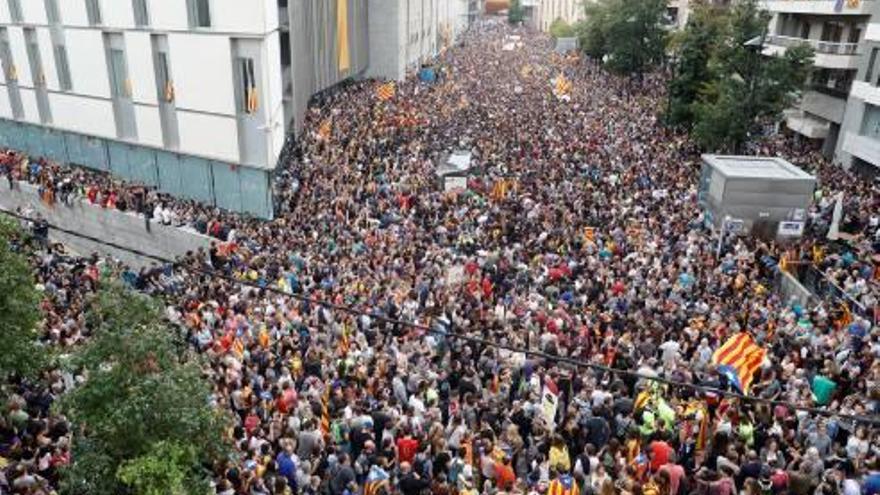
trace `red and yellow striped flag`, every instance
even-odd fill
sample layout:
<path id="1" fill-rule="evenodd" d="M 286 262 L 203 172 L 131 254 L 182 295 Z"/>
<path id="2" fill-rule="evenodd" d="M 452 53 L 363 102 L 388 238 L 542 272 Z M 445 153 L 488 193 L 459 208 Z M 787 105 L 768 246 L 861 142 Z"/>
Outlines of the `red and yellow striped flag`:
<path id="1" fill-rule="evenodd" d="M 350 341 L 348 327 L 343 325 L 342 333 L 339 345 L 339 355 L 342 357 L 346 357 L 349 351 L 350 347 Z"/>
<path id="2" fill-rule="evenodd" d="M 396 85 L 394 81 L 389 81 L 377 87 L 377 97 L 382 101 L 386 101 L 391 99 L 395 96 L 396 92 Z"/>
<path id="3" fill-rule="evenodd" d="M 848 304 L 846 302 L 842 302 L 840 306 L 841 316 L 834 322 L 839 330 L 844 329 L 850 325 L 853 321 L 853 316 Z"/>
<path id="4" fill-rule="evenodd" d="M 321 419 L 320 428 L 322 432 L 325 439 L 329 438 L 330 434 L 331 423 L 329 409 L 330 391 L 330 386 L 326 385 L 322 397 L 322 415 Z"/>
<path id="5" fill-rule="evenodd" d="M 318 136 L 325 140 L 329 139 L 332 133 L 332 121 L 330 118 L 326 118 L 321 124 L 318 130 Z"/>
<path id="6" fill-rule="evenodd" d="M 570 95 L 573 85 L 571 81 L 566 78 L 564 74 L 560 73 L 557 77 L 554 82 L 554 95 L 559 98 Z"/>
<path id="7" fill-rule="evenodd" d="M 742 393 L 747 394 L 754 377 L 754 373 L 759 369 L 766 355 L 766 350 L 756 344 L 751 335 L 745 332 L 741 332 L 732 336 L 713 354 L 712 361 L 728 378 Z"/>

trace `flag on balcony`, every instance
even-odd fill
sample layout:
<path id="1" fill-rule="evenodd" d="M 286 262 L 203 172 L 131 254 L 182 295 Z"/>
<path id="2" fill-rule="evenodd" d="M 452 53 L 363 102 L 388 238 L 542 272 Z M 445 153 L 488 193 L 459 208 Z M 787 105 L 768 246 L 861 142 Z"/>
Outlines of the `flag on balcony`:
<path id="1" fill-rule="evenodd" d="M 338 69 L 341 72 L 350 70 L 350 56 L 348 30 L 348 0 L 337 0 L 337 20 L 336 25 L 337 35 Z"/>

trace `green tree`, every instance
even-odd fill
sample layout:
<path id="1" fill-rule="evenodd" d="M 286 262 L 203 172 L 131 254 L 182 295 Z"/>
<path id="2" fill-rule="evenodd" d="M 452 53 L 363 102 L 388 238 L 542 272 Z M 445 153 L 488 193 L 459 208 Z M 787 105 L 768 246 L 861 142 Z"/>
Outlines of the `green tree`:
<path id="1" fill-rule="evenodd" d="M 62 483 L 65 493 L 98 495 L 124 493 L 143 495 L 158 493 L 208 493 L 208 472 L 202 467 L 224 457 L 227 451 L 223 435 L 227 423 L 225 417 L 209 404 L 210 388 L 197 361 L 186 353 L 186 345 L 174 336 L 178 333 L 162 319 L 160 306 L 156 301 L 125 289 L 117 283 L 103 281 L 97 296 L 90 304 L 87 320 L 94 333 L 90 342 L 72 358 L 72 366 L 85 372 L 86 382 L 60 399 L 59 407 L 79 429 L 73 444 L 74 463 L 64 471 Z"/>
<path id="2" fill-rule="evenodd" d="M 579 38 L 579 45 L 582 51 L 587 55 L 600 61 L 606 53 L 606 30 L 607 24 L 606 19 L 608 11 L 602 4 L 588 2 L 585 5 L 586 16 L 584 20 L 578 22 L 574 28 L 576 36 Z"/>
<path id="3" fill-rule="evenodd" d="M 641 73 L 663 60 L 665 33 L 661 22 L 666 11 L 666 0 L 601 0 L 594 4 L 585 6 L 586 20 L 580 24 L 577 33 L 583 50 L 592 57 L 597 58 L 607 57 L 607 64 L 611 69 L 624 73 Z"/>
<path id="4" fill-rule="evenodd" d="M 14 222 L 4 217 L 0 217 L 0 339 L 2 346 L 0 353 L 0 381 L 4 382 L 12 376 L 26 377 L 35 375 L 42 367 L 45 356 L 45 351 L 39 341 L 37 326 L 40 318 L 39 313 L 40 294 L 36 287 L 26 255 L 22 232 Z"/>
<path id="5" fill-rule="evenodd" d="M 694 119 L 694 105 L 705 86 L 712 81 L 713 74 L 709 66 L 710 59 L 722 37 L 727 19 L 727 9 L 704 3 L 696 4 L 689 17 L 686 27 L 670 39 L 668 49 L 676 60 L 669 86 L 669 104 L 666 117 L 669 125 L 691 127 Z"/>
<path id="6" fill-rule="evenodd" d="M 508 11 L 508 22 L 512 24 L 516 24 L 522 22 L 524 18 L 524 10 L 521 3 L 521 0 L 511 0 L 510 5 Z"/>
<path id="7" fill-rule="evenodd" d="M 742 0 L 732 9 L 727 26 L 709 65 L 713 73 L 712 81 L 705 85 L 693 107 L 695 123 L 693 130 L 694 137 L 703 148 L 718 151 L 740 152 L 743 144 L 748 140 L 750 132 L 758 121 L 779 119 L 783 110 L 795 101 L 803 87 L 812 64 L 813 51 L 807 44 L 789 48 L 780 57 L 766 57 L 761 53 L 770 15 L 758 8 L 757 0 Z"/>
<path id="8" fill-rule="evenodd" d="M 566 38 L 571 37 L 575 35 L 575 31 L 573 27 L 561 18 L 556 18 L 551 24 L 549 28 L 550 35 L 556 38 Z"/>
<path id="9" fill-rule="evenodd" d="M 663 60 L 666 33 L 661 24 L 666 8 L 666 0 L 608 0 L 607 7 L 611 10 L 607 13 L 606 44 L 606 51 L 608 55 L 608 64 L 611 69 L 624 73 L 642 73 Z"/>

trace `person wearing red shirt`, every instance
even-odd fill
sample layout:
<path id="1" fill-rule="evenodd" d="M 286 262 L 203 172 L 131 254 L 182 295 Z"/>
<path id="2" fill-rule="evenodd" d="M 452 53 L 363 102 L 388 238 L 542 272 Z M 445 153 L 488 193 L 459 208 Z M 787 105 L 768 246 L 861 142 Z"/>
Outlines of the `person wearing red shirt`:
<path id="1" fill-rule="evenodd" d="M 412 463 L 418 450 L 419 442 L 412 438 L 411 434 L 407 433 L 404 436 L 397 440 L 397 454 L 399 463 Z"/>
<path id="2" fill-rule="evenodd" d="M 657 472 L 661 467 L 669 462 L 670 457 L 674 452 L 673 448 L 666 442 L 661 440 L 653 441 L 649 446 L 648 451 L 650 459 L 650 466 L 651 472 Z"/>

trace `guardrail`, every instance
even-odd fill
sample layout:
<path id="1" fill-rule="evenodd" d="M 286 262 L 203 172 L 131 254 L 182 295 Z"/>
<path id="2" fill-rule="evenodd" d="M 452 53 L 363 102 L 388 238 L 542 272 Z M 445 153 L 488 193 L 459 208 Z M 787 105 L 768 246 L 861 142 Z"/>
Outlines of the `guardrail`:
<path id="1" fill-rule="evenodd" d="M 849 55 L 857 55 L 859 52 L 859 43 L 854 43 L 832 42 L 803 38 L 779 35 L 769 35 L 766 39 L 766 43 L 771 45 L 782 46 L 788 48 L 806 44 L 813 48 L 816 53 L 826 54 Z"/>

